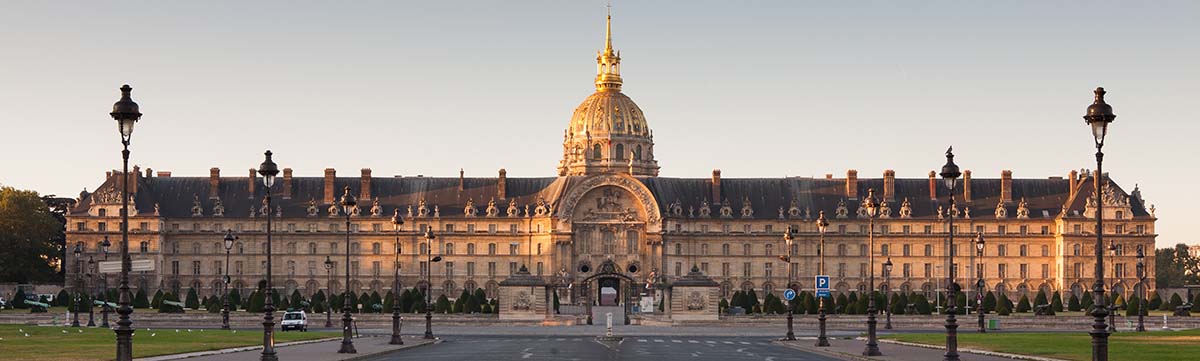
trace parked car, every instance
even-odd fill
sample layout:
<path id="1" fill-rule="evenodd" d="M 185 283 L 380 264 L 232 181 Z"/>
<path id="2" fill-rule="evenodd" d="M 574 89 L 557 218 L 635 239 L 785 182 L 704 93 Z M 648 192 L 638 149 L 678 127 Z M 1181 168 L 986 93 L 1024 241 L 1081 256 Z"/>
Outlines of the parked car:
<path id="1" fill-rule="evenodd" d="M 307 331 L 307 317 L 305 312 L 301 310 L 302 311 L 287 311 L 284 315 L 283 319 L 281 322 L 281 327 L 282 331 L 294 330 Z"/>

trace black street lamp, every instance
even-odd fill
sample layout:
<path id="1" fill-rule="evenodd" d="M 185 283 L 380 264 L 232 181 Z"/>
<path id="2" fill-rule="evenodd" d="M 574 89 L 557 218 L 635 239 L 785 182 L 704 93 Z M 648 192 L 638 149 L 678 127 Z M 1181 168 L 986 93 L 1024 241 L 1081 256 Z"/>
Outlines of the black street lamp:
<path id="1" fill-rule="evenodd" d="M 331 320 L 331 301 L 334 296 L 332 294 L 332 282 L 333 280 L 331 272 L 334 264 L 329 255 L 324 262 L 324 266 L 327 272 L 327 289 L 328 291 L 325 300 L 326 321 L 324 327 L 329 328 L 333 327 Z"/>
<path id="2" fill-rule="evenodd" d="M 107 278 L 107 273 L 100 271 L 102 279 L 102 293 L 101 291 L 103 305 L 102 306 L 102 320 L 101 327 L 106 328 L 110 328 L 109 319 L 109 309 L 107 295 L 108 297 Z M 101 244 L 101 249 L 104 256 L 104 261 L 107 261 L 111 245 L 111 243 L 106 235 Z"/>
<path id="3" fill-rule="evenodd" d="M 821 275 L 825 275 L 824 250 L 824 236 L 829 224 L 825 216 L 824 211 L 820 211 L 819 216 L 815 223 L 820 234 L 820 239 L 818 248 L 819 262 L 819 271 Z M 826 316 L 825 301 L 826 297 L 821 297 L 819 301 L 819 332 L 816 347 L 826 347 L 830 346 L 826 332 Z"/>
<path id="4" fill-rule="evenodd" d="M 128 230 L 129 182 L 128 166 L 129 160 L 129 146 L 134 126 L 141 116 L 138 104 L 131 100 L 131 88 L 128 84 L 121 86 L 122 95 L 121 99 L 113 105 L 113 110 L 109 115 L 117 121 L 123 147 L 122 153 L 123 169 L 122 175 L 121 242 L 121 271 L 119 291 L 118 326 L 114 331 L 116 335 L 116 361 L 132 361 L 133 357 L 132 340 L 133 330 L 130 316 L 133 312 L 131 305 L 133 296 L 129 287 L 129 273 L 132 267 L 132 262 L 129 252 Z"/>
<path id="5" fill-rule="evenodd" d="M 81 259 L 82 249 L 82 243 L 77 243 L 73 250 L 73 253 L 76 266 L 76 290 L 72 299 L 72 310 L 74 315 L 71 327 L 80 327 L 79 317 L 82 288 L 81 283 L 82 283 L 83 263 Z"/>
<path id="6" fill-rule="evenodd" d="M 426 328 L 424 335 L 424 339 L 434 339 L 431 326 L 432 312 L 432 300 L 431 296 L 432 292 L 432 264 L 442 260 L 442 256 L 432 256 L 432 242 L 436 237 L 431 227 L 428 227 L 425 233 L 426 245 L 427 264 L 425 272 L 426 276 L 426 288 L 425 293 L 426 299 L 425 306 L 426 316 L 425 314 Z"/>
<path id="7" fill-rule="evenodd" d="M 350 234 L 351 222 L 350 218 L 357 204 L 356 198 L 351 193 L 350 186 L 345 186 L 340 202 L 346 217 L 346 229 L 345 233 L 346 247 L 345 257 L 346 281 L 346 290 L 343 301 L 343 336 L 340 348 L 337 353 L 346 353 L 353 354 L 357 352 L 352 340 L 352 323 L 351 306 L 353 302 L 351 297 L 353 297 L 350 287 L 351 282 L 350 275 L 350 252 L 351 248 L 350 243 Z"/>
<path id="8" fill-rule="evenodd" d="M 266 291 L 264 300 L 264 338 L 263 342 L 264 348 L 261 354 L 261 361 L 273 361 L 277 360 L 275 349 L 273 313 L 275 309 L 273 301 L 274 290 L 272 284 L 272 217 L 273 213 L 271 190 L 276 176 L 279 172 L 277 165 L 272 159 L 272 152 L 268 149 L 265 153 L 265 160 L 260 165 L 258 172 L 263 178 L 263 183 L 265 187 L 265 195 L 267 219 L 266 226 L 267 245 L 266 252 Z"/>
<path id="9" fill-rule="evenodd" d="M 977 272 L 977 285 L 976 308 L 978 323 L 978 333 L 986 333 L 985 324 L 985 311 L 983 305 L 984 293 L 986 288 L 986 284 L 984 278 L 984 269 L 980 268 Z M 977 266 L 983 266 L 983 260 L 985 245 L 985 240 L 981 233 L 977 233 L 975 243 L 976 252 L 979 260 Z"/>
<path id="10" fill-rule="evenodd" d="M 1093 300 L 1094 305 L 1090 311 L 1094 319 L 1090 333 L 1092 340 L 1093 361 L 1108 361 L 1108 340 L 1109 334 L 1105 320 L 1109 311 L 1105 305 L 1106 300 L 1104 296 L 1103 231 L 1103 201 L 1101 195 L 1104 175 L 1102 168 L 1104 139 L 1107 133 L 1107 126 L 1116 118 L 1111 106 L 1104 101 L 1105 90 L 1100 86 L 1094 91 L 1095 97 L 1094 103 L 1088 106 L 1086 113 L 1083 117 L 1092 130 L 1095 142 L 1097 168 L 1094 183 L 1094 196 L 1096 200 L 1096 216 L 1095 273 L 1096 279 L 1093 285 Z"/>
<path id="11" fill-rule="evenodd" d="M 787 262 L 788 268 L 788 279 L 787 284 L 788 289 L 791 289 L 793 280 L 793 269 L 792 256 L 793 258 L 792 246 L 794 242 L 794 234 L 795 230 L 790 226 L 788 226 L 785 232 L 784 237 L 785 244 L 787 248 L 787 257 L 782 257 Z M 793 330 L 793 317 L 794 297 L 792 300 L 788 300 L 787 315 L 787 332 L 784 340 L 791 341 L 796 340 Z"/>
<path id="12" fill-rule="evenodd" d="M 1107 331 L 1110 333 L 1116 333 L 1115 320 L 1116 311 L 1117 307 L 1115 301 L 1116 294 L 1113 291 L 1114 302 L 1111 302 L 1108 306 L 1108 326 Z M 1118 275 L 1116 274 L 1115 263 L 1118 248 L 1114 241 L 1110 241 L 1108 248 L 1110 255 L 1110 262 L 1113 266 L 1113 275 L 1114 281 L 1118 280 Z M 1097 197 L 1098 201 L 1099 197 Z"/>
<path id="13" fill-rule="evenodd" d="M 947 274 L 948 290 L 945 327 L 946 331 L 946 351 L 944 355 L 944 361 L 959 361 L 959 355 L 957 351 L 957 330 L 958 326 L 955 319 L 957 311 L 955 303 L 959 286 L 956 281 L 954 258 L 954 218 L 958 215 L 955 203 L 955 191 L 958 177 L 962 175 L 958 167 L 953 161 L 954 157 L 951 146 L 946 153 L 947 161 L 940 174 L 944 181 L 945 185 L 949 190 L 949 237 L 947 251 L 949 270 Z"/>
<path id="14" fill-rule="evenodd" d="M 868 316 L 867 324 L 868 328 L 868 341 L 863 352 L 864 356 L 878 356 L 882 355 L 878 347 L 878 340 L 876 331 L 877 325 L 876 314 L 877 310 L 876 305 L 875 275 L 874 260 L 875 249 L 874 245 L 874 220 L 879 212 L 879 205 L 874 196 L 874 190 L 869 188 L 868 195 L 862 202 L 861 206 L 865 211 L 869 220 L 869 249 L 870 277 L 870 292 L 867 312 Z"/>
<path id="15" fill-rule="evenodd" d="M 224 244 L 223 245 L 226 251 L 225 267 L 223 281 L 223 295 L 222 318 L 222 325 L 221 329 L 226 330 L 230 330 L 229 318 L 230 306 L 229 294 L 228 289 L 231 282 L 231 279 L 229 275 L 229 263 L 231 250 L 234 244 L 234 241 L 239 237 L 233 234 L 231 229 L 227 229 L 223 239 Z"/>
<path id="16" fill-rule="evenodd" d="M 1146 300 L 1147 290 L 1145 282 L 1146 278 L 1144 259 L 1145 255 L 1143 250 L 1140 246 L 1137 250 L 1136 257 L 1137 262 L 1136 266 L 1137 270 L 1137 276 L 1139 280 L 1140 290 L 1138 290 L 1138 318 L 1136 332 L 1145 332 L 1146 330 L 1144 326 L 1144 316 L 1146 313 Z"/>
<path id="17" fill-rule="evenodd" d="M 885 280 L 884 300 L 885 326 L 884 328 L 889 330 L 892 329 L 891 316 L 891 294 L 890 277 L 893 266 L 889 256 L 883 265 L 883 272 Z"/>
<path id="18" fill-rule="evenodd" d="M 398 345 L 403 345 L 404 343 L 401 337 L 402 320 L 401 320 L 399 303 L 400 287 L 400 265 L 399 256 L 401 252 L 400 233 L 401 227 L 404 222 L 397 207 L 391 220 L 394 227 L 395 235 L 394 252 L 394 273 L 393 300 L 392 304 L 393 308 L 392 317 L 393 326 L 391 339 L 389 344 Z"/>
<path id="19" fill-rule="evenodd" d="M 87 280 L 84 288 L 89 289 L 96 284 L 92 281 L 93 274 L 92 273 L 92 269 L 97 266 L 93 257 L 90 256 L 87 262 L 86 275 Z M 88 294 L 88 299 L 84 305 L 89 311 L 87 327 L 95 327 L 94 312 L 94 308 L 92 302 L 92 296 Z"/>

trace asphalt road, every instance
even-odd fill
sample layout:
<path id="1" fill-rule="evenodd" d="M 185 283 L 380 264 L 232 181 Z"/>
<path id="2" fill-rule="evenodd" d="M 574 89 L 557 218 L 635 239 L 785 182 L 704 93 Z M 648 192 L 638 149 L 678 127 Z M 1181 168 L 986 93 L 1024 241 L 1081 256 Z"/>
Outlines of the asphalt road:
<path id="1" fill-rule="evenodd" d="M 479 360 L 549 360 L 557 361 L 580 360 L 711 360 L 715 361 L 748 360 L 768 361 L 779 360 L 823 361 L 835 359 L 773 344 L 768 338 L 756 337 L 684 336 L 626 336 L 622 342 L 601 342 L 590 336 L 561 336 L 450 335 L 444 337 L 443 343 L 367 359 L 372 361 L 393 360 L 435 360 L 456 361 Z"/>

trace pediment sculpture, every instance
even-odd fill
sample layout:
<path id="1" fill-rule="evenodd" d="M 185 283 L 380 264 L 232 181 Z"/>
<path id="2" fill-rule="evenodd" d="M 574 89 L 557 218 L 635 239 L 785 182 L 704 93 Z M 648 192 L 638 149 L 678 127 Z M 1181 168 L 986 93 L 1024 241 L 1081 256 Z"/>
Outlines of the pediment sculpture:
<path id="1" fill-rule="evenodd" d="M 314 217 L 318 215 L 319 211 L 318 206 L 317 208 L 315 200 L 310 198 L 306 211 L 308 217 Z"/>
<path id="2" fill-rule="evenodd" d="M 515 199 L 511 199 L 506 210 L 506 215 L 509 217 L 515 217 L 519 216 L 519 210 L 516 204 Z"/>
<path id="3" fill-rule="evenodd" d="M 845 202 L 845 198 L 840 199 L 835 211 L 835 218 L 842 219 L 848 218 L 848 209 Z"/>
<path id="4" fill-rule="evenodd" d="M 382 216 L 383 210 L 379 202 L 379 200 L 377 196 L 373 201 L 372 203 L 372 207 L 370 211 L 371 212 L 371 216 L 375 217 L 379 217 Z"/>
<path id="5" fill-rule="evenodd" d="M 199 200 L 198 195 L 194 195 L 193 205 L 191 209 L 191 216 L 196 217 L 203 215 L 203 209 Z"/>
<path id="6" fill-rule="evenodd" d="M 1028 205 L 1025 199 L 1026 198 L 1022 198 L 1018 205 L 1017 214 L 1017 219 L 1029 219 L 1029 212 Z"/>
<path id="7" fill-rule="evenodd" d="M 213 217 L 223 217 L 225 209 L 220 198 L 215 198 L 214 203 L 212 209 Z"/>
<path id="8" fill-rule="evenodd" d="M 489 200 L 486 208 L 485 213 L 487 217 L 495 217 L 498 215 L 499 211 L 496 205 L 494 197 Z"/>

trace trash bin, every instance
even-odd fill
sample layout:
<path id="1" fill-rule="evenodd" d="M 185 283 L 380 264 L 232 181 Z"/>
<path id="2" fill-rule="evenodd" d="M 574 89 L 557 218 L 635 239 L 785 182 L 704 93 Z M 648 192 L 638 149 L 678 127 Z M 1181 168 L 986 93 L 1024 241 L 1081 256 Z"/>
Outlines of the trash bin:
<path id="1" fill-rule="evenodd" d="M 993 330 L 998 330 L 1000 325 L 1000 320 L 998 319 L 990 319 L 987 321 L 988 329 Z"/>

